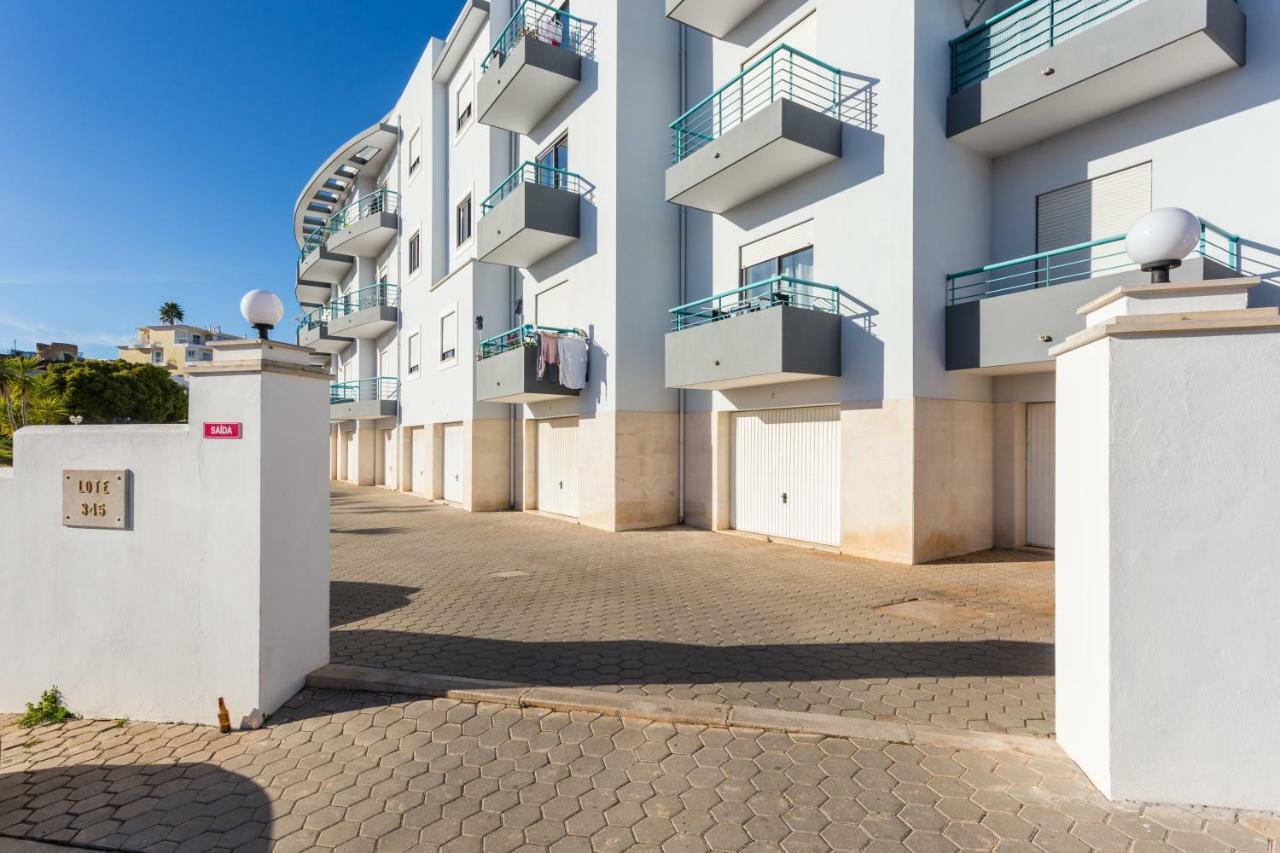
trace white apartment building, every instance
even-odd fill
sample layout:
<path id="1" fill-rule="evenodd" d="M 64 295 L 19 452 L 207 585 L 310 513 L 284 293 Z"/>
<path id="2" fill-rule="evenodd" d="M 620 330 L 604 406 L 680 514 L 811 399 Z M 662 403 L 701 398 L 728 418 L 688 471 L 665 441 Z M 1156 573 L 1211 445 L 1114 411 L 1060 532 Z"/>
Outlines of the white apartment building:
<path id="1" fill-rule="evenodd" d="M 295 212 L 301 342 L 333 360 L 331 476 L 411 492 L 473 510 L 535 509 L 613 531 L 677 523 L 737 530 L 911 563 L 997 546 L 1053 546 L 1053 362 L 1047 350 L 1084 326 L 1076 308 L 1119 284 L 1144 280 L 1122 251 L 1124 231 L 1151 208 L 1181 206 L 1202 217 L 1204 239 L 1174 279 L 1264 275 L 1250 299 L 1275 304 L 1280 227 L 1271 202 L 1280 186 L 1268 133 L 1280 127 L 1280 9 L 1265 0 L 923 0 L 885 5 L 859 0 L 581 0 L 550 6 L 532 0 L 467 0 L 446 40 L 432 40 L 395 107 L 332 154 L 302 191 Z M 589 369 L 580 390 L 538 373 L 540 329 L 585 342 Z"/>

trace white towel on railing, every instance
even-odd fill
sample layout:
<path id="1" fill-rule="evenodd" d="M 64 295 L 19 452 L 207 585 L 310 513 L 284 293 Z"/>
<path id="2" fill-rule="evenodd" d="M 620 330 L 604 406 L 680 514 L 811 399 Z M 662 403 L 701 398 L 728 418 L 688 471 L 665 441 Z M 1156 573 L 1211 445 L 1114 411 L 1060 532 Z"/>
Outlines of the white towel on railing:
<path id="1" fill-rule="evenodd" d="M 575 390 L 580 390 L 585 387 L 587 374 L 588 358 L 588 349 L 587 342 L 581 338 L 569 336 L 561 336 L 558 342 L 559 368 L 560 382 L 564 387 Z"/>

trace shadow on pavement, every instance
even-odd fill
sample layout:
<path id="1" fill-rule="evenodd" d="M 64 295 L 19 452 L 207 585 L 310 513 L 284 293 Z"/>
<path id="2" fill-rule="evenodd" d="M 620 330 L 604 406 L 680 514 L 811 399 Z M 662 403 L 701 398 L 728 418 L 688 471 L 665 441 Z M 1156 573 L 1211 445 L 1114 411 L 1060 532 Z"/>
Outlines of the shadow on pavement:
<path id="1" fill-rule="evenodd" d="M 420 588 L 381 583 L 335 580 L 330 583 L 330 627 L 336 627 L 394 611 L 409 604 L 411 595 L 420 591 Z"/>

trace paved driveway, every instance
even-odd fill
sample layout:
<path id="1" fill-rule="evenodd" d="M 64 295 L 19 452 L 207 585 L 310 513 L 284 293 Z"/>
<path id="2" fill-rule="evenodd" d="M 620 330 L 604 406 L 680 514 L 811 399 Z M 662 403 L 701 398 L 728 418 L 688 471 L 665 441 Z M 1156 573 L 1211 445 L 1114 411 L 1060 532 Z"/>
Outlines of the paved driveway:
<path id="1" fill-rule="evenodd" d="M 472 514 L 384 490 L 337 485 L 332 496 L 333 627 L 331 655 L 334 662 L 546 685 L 583 687 L 986 731 L 1047 735 L 1053 731 L 1052 564 L 1021 552 L 991 552 L 969 559 L 916 567 L 904 567 L 684 528 L 614 535 L 527 513 Z"/>

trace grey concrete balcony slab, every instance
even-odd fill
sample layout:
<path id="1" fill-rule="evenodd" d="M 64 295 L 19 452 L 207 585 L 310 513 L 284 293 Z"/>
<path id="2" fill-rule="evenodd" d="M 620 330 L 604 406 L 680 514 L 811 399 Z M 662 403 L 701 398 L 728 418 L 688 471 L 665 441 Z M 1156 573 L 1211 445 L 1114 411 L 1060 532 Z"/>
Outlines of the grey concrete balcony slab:
<path id="1" fill-rule="evenodd" d="M 354 260 L 350 255 L 336 253 L 323 246 L 313 250 L 301 260 L 298 266 L 298 279 L 300 284 L 303 280 L 320 284 L 337 284 L 344 280 L 351 271 Z"/>
<path id="2" fill-rule="evenodd" d="M 333 285 L 327 282 L 321 282 L 299 279 L 296 284 L 295 293 L 296 298 L 300 305 L 308 307 L 315 307 L 324 306 L 332 297 L 332 291 Z"/>
<path id="3" fill-rule="evenodd" d="M 735 28 L 750 15 L 764 5 L 767 0 L 665 0 L 666 16 L 717 38 L 722 38 Z"/>
<path id="4" fill-rule="evenodd" d="M 1054 366 L 1048 350 L 1086 327 L 1084 317 L 1076 313 L 1081 306 L 1118 287 L 1150 282 L 1150 274 L 1137 269 L 970 301 L 946 307 L 946 366 L 948 370 L 963 370 L 994 375 L 1049 370 Z M 1187 260 L 1170 274 L 1174 282 L 1190 282 L 1238 277 L 1240 273 L 1215 260 L 1197 257 Z"/>
<path id="5" fill-rule="evenodd" d="M 374 420 L 384 418 L 394 418 L 398 410 L 398 400 L 364 400 L 360 401 L 330 403 L 330 421 L 363 420 Z"/>
<path id="6" fill-rule="evenodd" d="M 476 362 L 475 377 L 476 401 L 522 404 L 560 399 L 580 394 L 577 390 L 567 388 L 556 382 L 537 379 L 537 347 L 520 346 Z"/>
<path id="7" fill-rule="evenodd" d="M 553 45 L 526 35 L 519 40 L 502 62 L 494 56 L 479 81 L 477 93 L 479 120 L 482 124 L 527 135 L 580 83 L 582 74 L 582 57 L 565 47 Z"/>
<path id="8" fill-rule="evenodd" d="M 481 218 L 478 227 L 478 256 L 481 261 L 527 268 L 580 238 L 581 195 L 569 190 L 532 182 L 525 182 L 520 184 Z"/>
<path id="9" fill-rule="evenodd" d="M 299 327 L 297 334 L 297 346 L 308 347 L 320 353 L 330 354 L 342 352 L 353 342 L 352 338 L 334 334 L 329 323 L 322 322 Z"/>
<path id="10" fill-rule="evenodd" d="M 733 316 L 669 333 L 665 337 L 665 385 L 670 388 L 721 390 L 839 376 L 841 372 L 841 317 L 833 313 L 789 306 L 776 306 Z"/>
<path id="11" fill-rule="evenodd" d="M 1040 50 L 951 95 L 947 103 L 947 135 L 960 143 L 993 157 L 1004 154 L 1245 64 L 1245 14 L 1233 0 L 1144 0 Z"/>
<path id="12" fill-rule="evenodd" d="M 351 339 L 375 339 L 396 326 L 398 321 L 398 308 L 394 306 L 374 305 L 333 318 L 328 324 L 330 334 L 346 336 Z"/>
<path id="13" fill-rule="evenodd" d="M 382 211 L 365 215 L 343 228 L 334 232 L 327 240 L 326 247 L 330 252 L 337 252 L 348 256 L 377 258 L 397 235 L 399 226 L 399 213 Z"/>
<path id="14" fill-rule="evenodd" d="M 781 98 L 667 169 L 665 180 L 667 201 L 715 213 L 723 213 L 820 167 L 837 160 L 842 156 L 842 122 L 837 118 L 787 99 Z"/>

